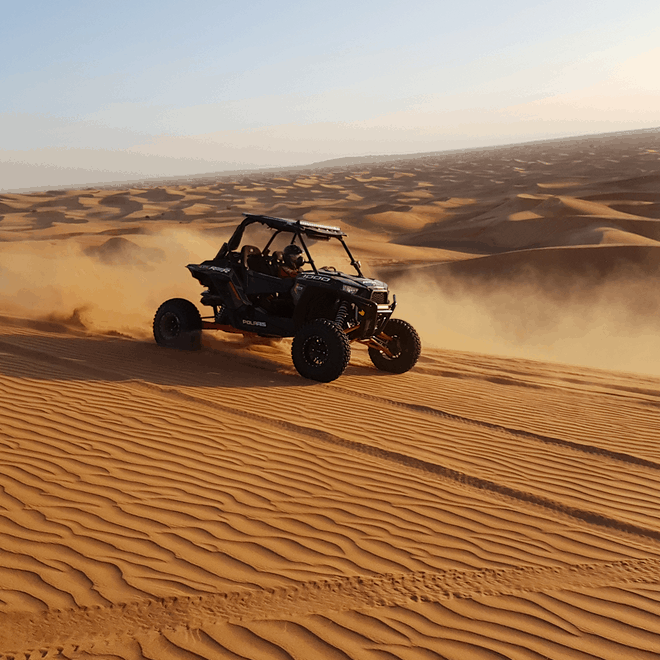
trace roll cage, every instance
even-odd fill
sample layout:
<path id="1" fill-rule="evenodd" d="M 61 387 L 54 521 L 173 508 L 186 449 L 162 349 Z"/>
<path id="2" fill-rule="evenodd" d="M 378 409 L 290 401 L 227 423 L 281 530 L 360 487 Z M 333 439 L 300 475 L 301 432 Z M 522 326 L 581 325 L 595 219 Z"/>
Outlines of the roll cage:
<path id="1" fill-rule="evenodd" d="M 298 239 L 314 272 L 318 274 L 318 270 L 314 262 L 310 252 L 304 240 L 304 236 L 314 240 L 329 240 L 334 237 L 341 243 L 359 277 L 364 277 L 360 268 L 361 264 L 353 256 L 344 240 L 345 234 L 339 227 L 316 224 L 301 220 L 294 220 L 279 218 L 263 215 L 244 213 L 245 218 L 236 229 L 230 239 L 222 247 L 214 259 L 222 259 L 238 249 L 246 228 L 253 223 L 259 223 L 275 230 L 262 252 L 266 253 L 276 237 L 281 233 L 293 233 L 292 243 Z"/>

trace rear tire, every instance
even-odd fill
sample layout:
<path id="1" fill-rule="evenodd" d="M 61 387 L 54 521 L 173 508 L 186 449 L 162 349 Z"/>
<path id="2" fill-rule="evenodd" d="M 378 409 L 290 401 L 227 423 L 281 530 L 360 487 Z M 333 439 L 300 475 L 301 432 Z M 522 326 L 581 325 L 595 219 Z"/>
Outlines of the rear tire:
<path id="1" fill-rule="evenodd" d="M 156 342 L 162 346 L 184 350 L 199 350 L 201 346 L 201 337 L 202 321 L 199 311 L 193 303 L 181 298 L 175 298 L 164 302 L 157 311 L 153 322 L 153 331 Z"/>
<path id="2" fill-rule="evenodd" d="M 329 382 L 336 379 L 343 373 L 349 362 L 351 353 L 350 343 L 346 335 L 337 324 L 327 319 L 316 319 L 303 326 L 294 337 L 291 350 L 293 362 L 297 370 L 303 377 L 322 382 Z"/>
<path id="3" fill-rule="evenodd" d="M 411 324 L 401 319 L 389 319 L 382 331 L 393 339 L 388 344 L 388 349 L 393 353 L 394 357 L 390 357 L 376 348 L 370 347 L 368 351 L 372 362 L 378 369 L 392 373 L 404 373 L 411 369 L 416 364 L 421 352 L 421 341 L 417 332 Z"/>

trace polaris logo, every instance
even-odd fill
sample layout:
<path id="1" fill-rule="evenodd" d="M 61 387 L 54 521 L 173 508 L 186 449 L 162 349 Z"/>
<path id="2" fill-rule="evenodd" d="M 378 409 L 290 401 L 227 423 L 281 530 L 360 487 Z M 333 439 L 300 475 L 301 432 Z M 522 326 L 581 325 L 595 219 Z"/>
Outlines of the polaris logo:
<path id="1" fill-rule="evenodd" d="M 256 326 L 262 327 L 266 327 L 267 325 L 266 323 L 261 321 L 244 320 L 241 322 L 245 325 Z"/>
<path id="2" fill-rule="evenodd" d="M 301 278 L 309 280 L 328 282 L 331 281 L 331 278 L 323 276 L 310 274 L 308 275 L 302 275 Z"/>
<path id="3" fill-rule="evenodd" d="M 366 286 L 371 288 L 382 289 L 387 290 L 387 284 L 381 281 L 370 279 L 362 278 L 362 284 Z"/>
<path id="4" fill-rule="evenodd" d="M 214 272 L 226 273 L 230 273 L 231 269 L 229 268 L 213 266 L 204 266 L 205 269 L 216 271 Z"/>

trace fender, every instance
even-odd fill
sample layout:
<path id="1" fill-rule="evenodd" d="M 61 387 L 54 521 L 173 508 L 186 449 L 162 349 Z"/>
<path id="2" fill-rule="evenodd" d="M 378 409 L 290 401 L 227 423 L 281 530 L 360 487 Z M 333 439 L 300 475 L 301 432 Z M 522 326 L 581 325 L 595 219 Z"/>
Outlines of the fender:
<path id="1" fill-rule="evenodd" d="M 301 297 L 296 306 L 293 318 L 296 331 L 306 322 L 309 308 L 320 300 L 326 299 L 332 317 L 336 312 L 338 305 L 343 301 L 354 303 L 363 314 L 363 320 L 360 325 L 360 329 L 352 338 L 365 337 L 374 332 L 379 309 L 376 303 L 359 296 L 351 295 L 336 289 L 330 289 L 322 286 L 306 285 Z"/>
<path id="2" fill-rule="evenodd" d="M 320 302 L 327 302 L 328 306 L 334 306 L 335 302 L 339 297 L 336 290 L 332 290 L 326 287 L 316 286 L 310 283 L 306 285 L 304 290 L 295 308 L 293 316 L 294 327 L 297 331 L 307 320 L 308 312 L 311 305 L 319 305 Z"/>

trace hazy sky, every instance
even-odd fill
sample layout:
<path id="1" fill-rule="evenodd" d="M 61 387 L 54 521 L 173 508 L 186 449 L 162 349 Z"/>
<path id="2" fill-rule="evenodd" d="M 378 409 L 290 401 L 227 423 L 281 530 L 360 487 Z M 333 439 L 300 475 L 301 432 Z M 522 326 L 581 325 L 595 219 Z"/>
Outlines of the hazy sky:
<path id="1" fill-rule="evenodd" d="M 540 138 L 660 126 L 660 3 L 656 0 L 475 0 L 422 2 L 414 0 L 210 1 L 171 2 L 167 0 L 1 2 L 3 31 L 0 51 L 0 190 L 147 176 L 168 176 L 242 167 L 304 164 L 341 156 L 406 153 L 525 141 Z"/>

